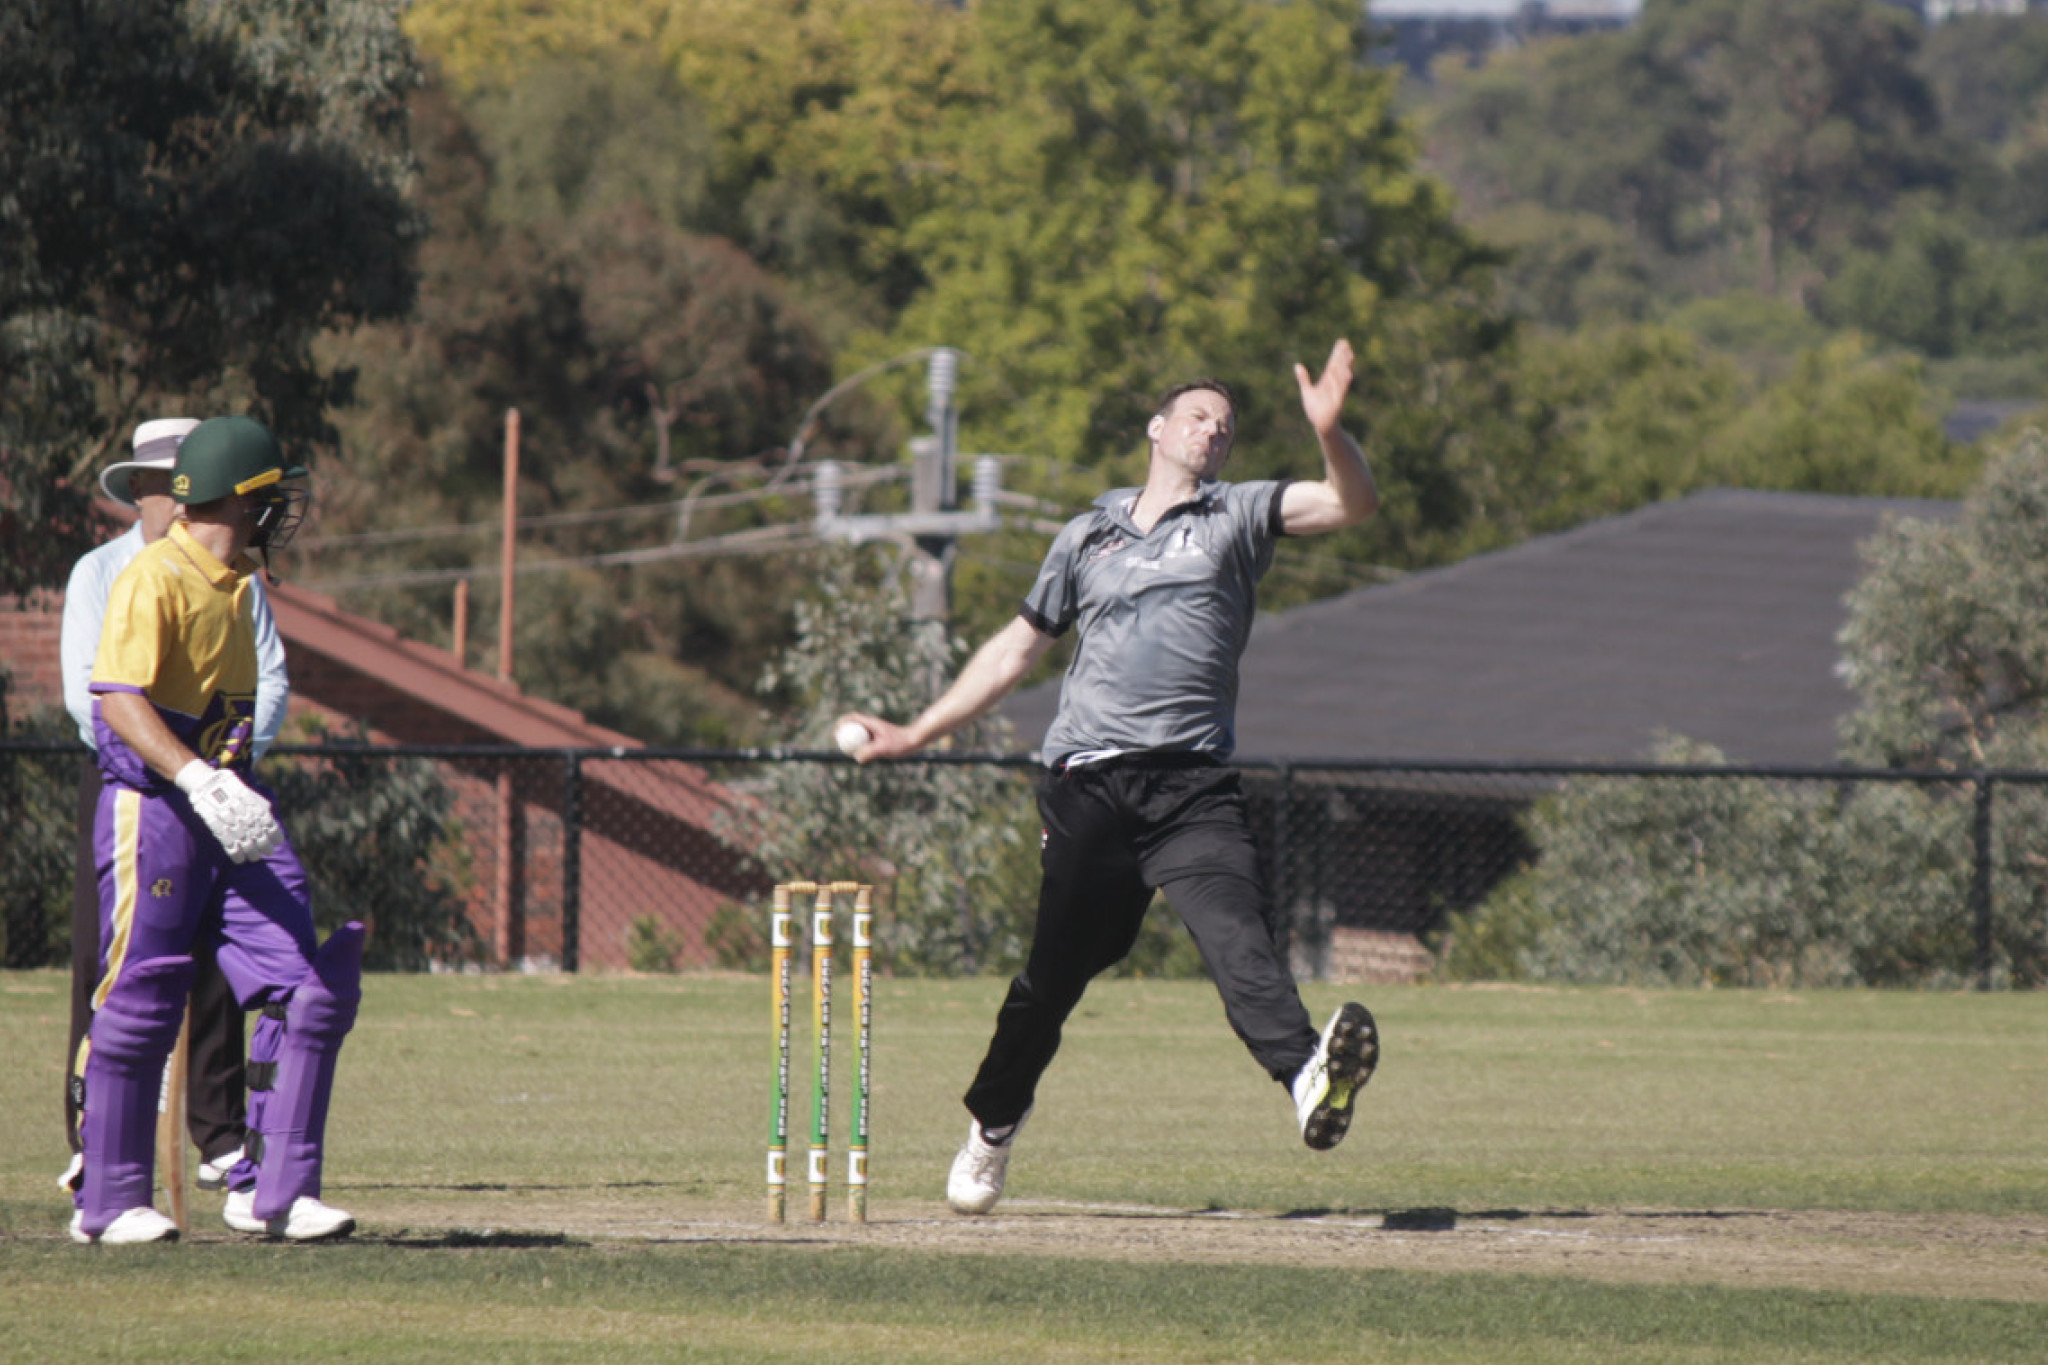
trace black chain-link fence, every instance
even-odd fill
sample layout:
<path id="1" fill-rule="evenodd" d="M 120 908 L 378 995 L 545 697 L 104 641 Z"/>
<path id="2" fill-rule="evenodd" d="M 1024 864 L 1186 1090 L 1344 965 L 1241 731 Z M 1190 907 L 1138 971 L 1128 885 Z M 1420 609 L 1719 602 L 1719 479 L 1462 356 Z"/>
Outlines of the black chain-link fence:
<path id="1" fill-rule="evenodd" d="M 1431 951 L 1508 944 L 1524 967 L 1559 978 L 2042 985 L 2048 969 L 2048 772 L 1924 773 L 1831 769 L 1240 762 L 1284 937 L 1303 977 L 1412 977 L 1432 967 Z M 769 889 L 776 879 L 852 875 L 875 881 L 886 914 L 891 851 L 875 849 L 871 869 L 762 867 L 746 844 L 766 810 L 775 764 L 845 765 L 837 756 L 748 751 L 475 749 L 410 746 L 279 748 L 261 765 L 316 887 L 316 913 L 325 926 L 353 917 L 370 922 L 378 965 L 404 969 L 539 967 L 658 970 L 755 964 Z M 67 961 L 78 784 L 89 758 L 73 743 L 0 743 L 0 899 L 9 967 Z M 930 762 L 986 767 L 999 777 L 989 820 L 1028 821 L 1037 768 L 1025 759 L 946 755 Z M 1036 886 L 1030 858 L 992 869 L 972 900 L 1028 914 Z"/>

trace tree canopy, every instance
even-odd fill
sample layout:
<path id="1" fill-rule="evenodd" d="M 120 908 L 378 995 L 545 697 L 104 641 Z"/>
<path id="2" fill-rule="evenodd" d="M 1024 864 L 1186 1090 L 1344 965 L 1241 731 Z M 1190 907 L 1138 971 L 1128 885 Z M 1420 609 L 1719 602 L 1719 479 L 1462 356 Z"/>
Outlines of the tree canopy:
<path id="1" fill-rule="evenodd" d="M 412 49 L 398 28 L 398 0 L 218 0 L 19 0 L 0 17 L 0 330 L 0 592 L 58 582 L 95 534 L 88 507 L 95 474 L 140 420 L 174 411 L 255 410 L 304 458 L 332 436 L 327 414 L 350 397 L 349 375 L 317 361 L 314 341 L 325 328 L 405 313 L 413 301 L 413 253 L 423 225 L 409 201 L 403 103 L 417 76 Z"/>

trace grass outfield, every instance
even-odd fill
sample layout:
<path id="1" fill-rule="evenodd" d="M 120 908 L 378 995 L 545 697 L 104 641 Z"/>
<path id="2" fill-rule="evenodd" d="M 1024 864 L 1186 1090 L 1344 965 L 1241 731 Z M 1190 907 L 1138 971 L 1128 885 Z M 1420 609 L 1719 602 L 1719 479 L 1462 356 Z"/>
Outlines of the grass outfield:
<path id="1" fill-rule="evenodd" d="M 996 1217 L 954 1219 L 937 1197 L 965 1121 L 957 1099 L 985 1042 L 1001 982 L 884 981 L 878 984 L 872 1223 L 848 1227 L 836 1186 L 830 1225 L 760 1221 L 771 1046 L 761 978 L 375 977 L 342 1062 L 326 1196 L 363 1220 L 354 1245 L 273 1247 L 217 1232 L 219 1195 L 194 1194 L 195 1234 L 176 1248 L 82 1249 L 63 1240 L 58 1105 L 66 985 L 56 972 L 0 976 L 0 1360 L 190 1359 L 1451 1361 L 2048 1361 L 2048 995 L 1370 988 L 1387 1055 L 1346 1145 L 1320 1156 L 1301 1149 L 1282 1092 L 1248 1063 L 1205 983 L 1105 982 L 1090 993 L 1045 1084 Z M 834 1098 L 840 1133 L 852 1097 L 842 1069 Z M 1319 1014 L 1342 994 L 1310 987 Z"/>

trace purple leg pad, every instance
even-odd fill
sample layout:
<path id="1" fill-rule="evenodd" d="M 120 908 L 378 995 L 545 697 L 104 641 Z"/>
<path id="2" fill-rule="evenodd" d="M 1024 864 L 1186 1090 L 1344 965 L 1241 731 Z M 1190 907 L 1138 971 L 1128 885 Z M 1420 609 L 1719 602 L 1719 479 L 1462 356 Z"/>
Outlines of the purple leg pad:
<path id="1" fill-rule="evenodd" d="M 247 1072 L 249 1083 L 245 1121 L 244 1157 L 228 1172 L 227 1186 L 237 1191 L 250 1189 L 256 1184 L 269 1105 L 275 1090 L 279 1059 L 285 1037 L 286 1023 L 270 1006 L 257 1011 L 247 1047 Z"/>
<path id="2" fill-rule="evenodd" d="M 286 1214 L 297 1197 L 320 1195 L 323 1140 L 336 1059 L 343 1040 L 353 1026 L 361 996 L 360 980 L 364 930 L 353 921 L 334 933 L 315 955 L 309 973 L 298 983 L 288 1002 L 274 1088 L 262 1110 L 263 1154 L 257 1178 L 253 1213 L 265 1221 Z"/>
<path id="3" fill-rule="evenodd" d="M 96 1236 L 127 1210 L 152 1204 L 155 1135 L 163 1069 L 176 1038 L 196 967 L 190 956 L 167 956 L 125 963 L 93 1018 L 86 1076 L 86 1106 L 81 1128 L 85 1159 L 83 1184 L 79 1197 L 83 1231 Z"/>

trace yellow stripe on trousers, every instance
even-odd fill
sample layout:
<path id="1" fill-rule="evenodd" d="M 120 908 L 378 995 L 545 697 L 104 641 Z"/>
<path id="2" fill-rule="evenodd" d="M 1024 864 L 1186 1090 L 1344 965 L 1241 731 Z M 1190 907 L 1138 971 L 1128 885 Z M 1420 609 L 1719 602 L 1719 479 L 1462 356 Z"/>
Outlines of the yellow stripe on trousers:
<path id="1" fill-rule="evenodd" d="M 142 795 L 125 787 L 115 793 L 114 812 L 113 869 L 116 892 L 111 919 L 112 936 L 103 971 L 92 998 L 94 1013 L 101 1007 L 125 961 L 131 935 L 139 888 L 138 860 Z M 90 1053 L 90 1033 L 88 1029 L 74 1063 L 74 1075 L 83 1076 Z"/>

